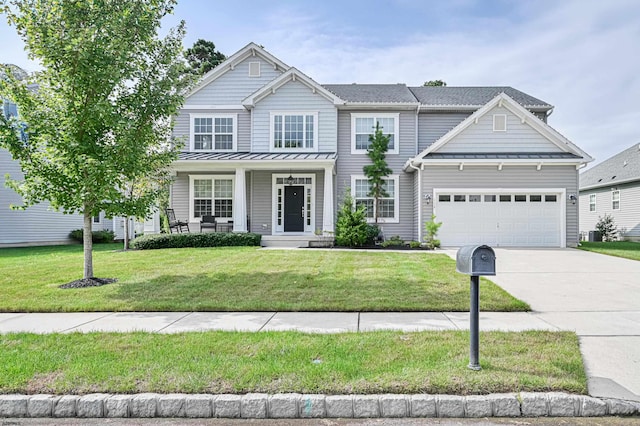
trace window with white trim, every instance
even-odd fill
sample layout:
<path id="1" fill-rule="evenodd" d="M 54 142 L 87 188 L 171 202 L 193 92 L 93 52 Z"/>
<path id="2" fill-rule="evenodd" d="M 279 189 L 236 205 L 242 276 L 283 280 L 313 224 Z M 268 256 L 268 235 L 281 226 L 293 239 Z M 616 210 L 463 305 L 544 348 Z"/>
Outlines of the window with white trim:
<path id="1" fill-rule="evenodd" d="M 190 178 L 190 204 L 191 218 L 196 221 L 203 216 L 208 215 L 212 215 L 219 219 L 233 219 L 233 203 L 234 181 L 233 177 L 229 176 L 208 176 L 192 175 Z"/>
<path id="2" fill-rule="evenodd" d="M 372 222 L 375 217 L 375 212 L 378 208 L 378 218 L 381 223 L 397 223 L 399 220 L 399 180 L 398 176 L 391 176 L 385 180 L 384 188 L 388 196 L 380 199 L 377 207 L 375 204 L 374 198 L 368 195 L 371 189 L 369 181 L 365 176 L 352 176 L 352 192 L 356 207 L 365 206 L 366 209 L 365 214 L 368 220 Z"/>
<path id="3" fill-rule="evenodd" d="M 388 153 L 393 154 L 398 154 L 399 124 L 399 114 L 387 114 L 355 113 L 351 115 L 352 143 L 351 150 L 353 154 L 362 153 L 366 153 L 370 145 L 369 137 L 374 134 L 377 123 L 385 135 L 389 137 Z"/>
<path id="4" fill-rule="evenodd" d="M 589 197 L 589 211 L 591 212 L 595 212 L 596 210 L 596 194 L 590 194 Z"/>
<path id="5" fill-rule="evenodd" d="M 271 113 L 271 146 L 273 150 L 306 150 L 308 151 L 317 149 L 317 113 Z"/>
<path id="6" fill-rule="evenodd" d="M 191 151 L 210 151 L 208 152 L 220 151 L 227 152 L 236 150 L 237 124 L 237 115 L 191 114 Z"/>
<path id="7" fill-rule="evenodd" d="M 612 209 L 615 210 L 619 210 L 620 208 L 620 191 L 618 190 L 614 191 L 612 191 Z"/>

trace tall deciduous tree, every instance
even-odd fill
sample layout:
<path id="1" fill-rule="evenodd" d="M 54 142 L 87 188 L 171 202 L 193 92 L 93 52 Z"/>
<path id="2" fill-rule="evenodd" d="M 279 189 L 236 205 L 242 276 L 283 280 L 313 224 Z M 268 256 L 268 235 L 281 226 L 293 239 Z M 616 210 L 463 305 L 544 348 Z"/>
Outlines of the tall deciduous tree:
<path id="1" fill-rule="evenodd" d="M 388 148 L 390 137 L 384 134 L 379 122 L 376 122 L 375 132 L 369 136 L 370 145 L 366 153 L 373 163 L 363 167 L 364 174 L 369 179 L 370 190 L 367 196 L 374 198 L 374 220 L 377 225 L 378 222 L 381 199 L 389 196 L 385 188 L 386 181 L 385 178 L 389 176 L 392 172 L 385 159 Z"/>
<path id="2" fill-rule="evenodd" d="M 9 81 L 0 81 L 0 95 L 17 102 L 20 118 L 0 122 L 0 146 L 8 149 L 21 166 L 24 176 L 21 181 L 11 180 L 10 185 L 22 196 L 25 207 L 45 200 L 64 213 L 81 213 L 84 218 L 84 279 L 93 279 L 92 239 L 92 217 L 105 210 L 107 216 L 126 215 L 142 217 L 148 213 L 160 190 L 160 185 L 148 185 L 130 197 L 126 190 L 132 182 L 155 181 L 165 176 L 168 166 L 176 157 L 179 145 L 171 142 L 172 117 L 177 111 L 193 78 L 186 72 L 182 53 L 184 22 L 160 39 L 157 33 L 162 18 L 173 11 L 175 0 L 0 0 L 0 6 L 25 43 L 31 58 L 39 61 L 44 69 L 34 77 L 40 88 L 33 91 L 7 73 Z M 24 128 L 25 137 L 20 137 L 18 127 Z"/>
<path id="3" fill-rule="evenodd" d="M 427 81 L 422 85 L 425 86 L 439 86 L 443 87 L 448 85 L 447 84 L 445 81 L 439 79 L 437 80 L 431 80 Z"/>
<path id="4" fill-rule="evenodd" d="M 213 42 L 202 39 L 198 39 L 193 46 L 185 51 L 185 57 L 189 63 L 190 71 L 194 74 L 200 76 L 205 74 L 214 68 L 225 60 L 226 60 L 226 56 L 222 53 L 216 50 L 215 45 Z"/>

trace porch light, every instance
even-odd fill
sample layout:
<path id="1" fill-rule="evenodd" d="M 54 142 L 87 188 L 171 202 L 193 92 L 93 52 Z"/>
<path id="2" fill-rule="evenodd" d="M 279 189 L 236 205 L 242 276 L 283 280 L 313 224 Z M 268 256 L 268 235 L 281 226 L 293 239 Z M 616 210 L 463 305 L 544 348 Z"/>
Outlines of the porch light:
<path id="1" fill-rule="evenodd" d="M 289 177 L 286 178 L 286 181 L 287 185 L 292 186 L 294 182 L 294 179 L 291 173 L 291 171 Z"/>
<path id="2" fill-rule="evenodd" d="M 429 194 L 425 194 L 424 197 L 426 204 L 430 204 L 431 200 L 432 200 L 432 196 Z"/>
<path id="3" fill-rule="evenodd" d="M 577 200 L 577 198 L 575 194 L 570 194 L 569 197 L 569 201 L 570 199 L 571 203 L 575 205 Z"/>

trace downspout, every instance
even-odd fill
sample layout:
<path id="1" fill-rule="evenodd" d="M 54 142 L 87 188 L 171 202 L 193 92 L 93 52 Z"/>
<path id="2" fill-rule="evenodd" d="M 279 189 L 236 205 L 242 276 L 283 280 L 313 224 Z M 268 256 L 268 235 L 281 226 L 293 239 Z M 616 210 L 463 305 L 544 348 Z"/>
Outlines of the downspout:
<path id="1" fill-rule="evenodd" d="M 412 169 L 417 170 L 418 176 L 418 189 L 417 193 L 418 213 L 417 221 L 418 229 L 418 241 L 422 243 L 422 185 L 421 168 L 414 166 L 410 160 L 408 164 Z"/>

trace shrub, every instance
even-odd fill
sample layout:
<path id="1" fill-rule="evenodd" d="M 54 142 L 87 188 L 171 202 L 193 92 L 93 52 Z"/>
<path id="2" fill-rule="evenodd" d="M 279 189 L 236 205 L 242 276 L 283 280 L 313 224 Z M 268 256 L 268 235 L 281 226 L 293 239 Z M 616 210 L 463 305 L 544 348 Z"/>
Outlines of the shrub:
<path id="1" fill-rule="evenodd" d="M 109 243 L 114 241 L 115 235 L 113 231 L 107 230 L 97 230 L 92 232 L 92 239 L 93 243 Z M 80 243 L 84 242 L 83 241 L 83 229 L 77 229 L 71 231 L 69 235 L 70 238 Z"/>
<path id="2" fill-rule="evenodd" d="M 367 242 L 368 234 L 368 225 L 366 221 L 365 210 L 364 206 L 355 208 L 353 199 L 348 188 L 337 214 L 336 229 L 335 233 L 336 239 L 336 244 L 340 246 L 353 247 L 363 246 Z"/>
<path id="3" fill-rule="evenodd" d="M 600 232 L 603 242 L 615 241 L 617 239 L 618 231 L 612 216 L 608 214 L 605 214 L 604 217 L 599 217 L 598 221 L 595 226 L 596 230 Z"/>
<path id="4" fill-rule="evenodd" d="M 378 226 L 374 224 L 367 224 L 366 232 L 367 236 L 367 239 L 365 244 L 370 245 L 374 245 L 378 238 L 380 234 L 380 230 Z"/>
<path id="5" fill-rule="evenodd" d="M 381 243 L 382 248 L 383 247 L 393 247 L 404 246 L 405 242 L 399 235 L 395 235 Z"/>
<path id="6" fill-rule="evenodd" d="M 203 247 L 253 246 L 259 246 L 261 241 L 261 235 L 253 233 L 180 233 L 176 234 L 154 234 L 144 235 L 133 240 L 131 243 L 132 248 L 142 250 L 170 248 Z"/>
<path id="7" fill-rule="evenodd" d="M 440 246 L 440 240 L 436 239 L 437 234 L 440 227 L 442 226 L 442 222 L 436 222 L 435 220 L 436 216 L 432 213 L 431 220 L 425 223 L 425 227 L 426 235 L 423 237 L 425 241 L 426 245 L 429 249 L 434 249 Z"/>
<path id="8" fill-rule="evenodd" d="M 409 247 L 415 249 L 420 248 L 422 247 L 422 243 L 418 241 L 410 241 L 409 243 Z"/>

